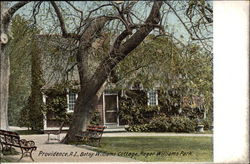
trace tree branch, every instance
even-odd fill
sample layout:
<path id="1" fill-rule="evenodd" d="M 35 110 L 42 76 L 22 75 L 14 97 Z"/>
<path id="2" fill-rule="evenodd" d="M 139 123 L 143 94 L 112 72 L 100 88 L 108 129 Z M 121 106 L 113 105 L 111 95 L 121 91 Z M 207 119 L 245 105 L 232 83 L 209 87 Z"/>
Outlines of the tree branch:
<path id="1" fill-rule="evenodd" d="M 5 31 L 6 30 L 8 29 L 8 26 L 12 17 L 15 13 L 15 12 L 25 5 L 31 1 L 22 1 L 20 2 L 19 2 L 15 4 L 11 7 L 3 14 L 3 18 L 1 23 L 3 26 Z"/>
<path id="2" fill-rule="evenodd" d="M 90 18 L 91 14 L 96 11 L 102 8 L 103 7 L 110 6 L 114 6 L 111 4 L 106 4 L 102 5 L 90 11 L 88 15 L 85 20 L 85 21 Z"/>
<path id="3" fill-rule="evenodd" d="M 38 3 L 34 5 L 33 11 L 33 15 L 34 23 L 32 24 L 36 24 L 37 22 L 36 17 L 38 14 L 40 10 L 40 7 L 42 3 L 42 1 L 39 1 Z"/>
<path id="4" fill-rule="evenodd" d="M 160 11 L 159 11 L 161 7 L 163 2 L 161 1 L 156 1 L 158 2 L 154 2 L 152 9 L 148 17 L 145 22 L 146 26 L 144 26 L 138 29 L 138 31 L 129 38 L 121 47 L 121 51 L 125 56 L 137 47 L 145 38 L 155 27 L 160 21 Z"/>
<path id="5" fill-rule="evenodd" d="M 61 12 L 59 8 L 56 4 L 55 1 L 51 1 L 51 3 L 55 11 L 59 21 L 61 30 L 62 32 L 63 37 L 68 38 L 74 38 L 79 39 L 80 37 L 79 35 L 71 33 L 68 33 L 65 25 L 64 19 Z"/>
<path id="6" fill-rule="evenodd" d="M 115 54 L 111 54 L 115 52 L 110 51 L 110 56 L 109 56 L 102 61 L 99 65 L 91 79 L 90 78 L 89 84 L 93 84 L 91 85 L 96 87 L 92 88 L 91 87 L 91 91 L 87 91 L 85 95 L 91 95 L 91 93 L 96 93 L 100 87 L 106 80 L 108 78 L 109 74 L 114 67 L 121 61 L 133 50 L 142 42 L 145 38 L 154 28 L 153 26 L 150 26 L 150 24 L 158 24 L 160 21 L 160 9 L 162 5 L 163 1 L 154 1 L 151 11 L 148 17 L 144 23 L 149 25 L 141 27 L 123 44 L 119 46 L 119 44 L 121 44 L 121 39 L 125 39 L 126 35 L 126 31 L 123 32 L 118 36 L 115 44 L 118 44 L 113 46 L 113 48 L 119 47 L 119 53 Z"/>

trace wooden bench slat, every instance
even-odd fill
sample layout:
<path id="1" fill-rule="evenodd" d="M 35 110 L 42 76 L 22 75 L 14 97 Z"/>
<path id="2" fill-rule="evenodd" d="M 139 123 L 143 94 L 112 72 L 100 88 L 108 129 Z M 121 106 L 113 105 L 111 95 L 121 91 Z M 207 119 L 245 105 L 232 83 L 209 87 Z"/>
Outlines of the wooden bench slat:
<path id="1" fill-rule="evenodd" d="M 88 125 L 86 131 L 83 131 L 82 134 L 78 135 L 80 134 L 78 134 L 75 136 L 81 140 L 84 140 L 88 142 L 91 141 L 95 140 L 99 143 L 97 144 L 100 145 L 100 141 L 102 137 L 103 132 L 106 127 L 104 126 L 96 125 L 98 126 L 93 125 L 89 125 L 89 127 Z"/>

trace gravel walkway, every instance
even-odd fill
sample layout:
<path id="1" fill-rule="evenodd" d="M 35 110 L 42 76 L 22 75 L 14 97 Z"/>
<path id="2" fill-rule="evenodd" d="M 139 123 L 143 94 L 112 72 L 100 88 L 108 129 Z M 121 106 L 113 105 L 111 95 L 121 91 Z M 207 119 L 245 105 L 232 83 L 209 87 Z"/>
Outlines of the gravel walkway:
<path id="1" fill-rule="evenodd" d="M 84 145 L 71 145 L 61 144 L 56 141 L 53 141 L 49 143 L 47 141 L 47 135 L 24 135 L 19 137 L 23 138 L 21 139 L 31 140 L 35 141 L 37 148 L 37 150 L 33 152 L 33 157 L 36 163 L 37 162 L 119 162 L 135 162 L 135 160 L 128 158 L 113 156 L 109 154 L 99 154 L 93 151 L 89 150 L 84 147 Z M 10 156 L 4 156 L 14 162 L 19 160 L 18 159 L 21 157 L 21 153 L 20 155 Z M 31 158 L 25 157 L 20 161 L 23 162 L 32 162 Z M 15 150 L 20 151 L 19 147 Z"/>

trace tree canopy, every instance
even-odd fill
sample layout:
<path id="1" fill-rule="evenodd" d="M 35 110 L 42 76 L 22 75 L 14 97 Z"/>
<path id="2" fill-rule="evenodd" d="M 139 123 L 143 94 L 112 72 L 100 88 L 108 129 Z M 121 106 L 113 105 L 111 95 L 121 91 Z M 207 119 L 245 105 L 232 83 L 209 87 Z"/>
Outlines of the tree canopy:
<path id="1" fill-rule="evenodd" d="M 162 1 L 145 2 L 141 1 L 126 1 L 119 3 L 114 1 L 86 2 L 57 2 L 53 1 L 49 2 L 38 1 L 40 2 L 15 3 L 12 5 L 18 7 L 8 11 L 5 22 L 9 22 L 16 11 L 25 5 L 28 8 L 21 14 L 26 17 L 30 15 L 30 20 L 41 29 L 43 33 L 55 35 L 60 35 L 65 38 L 72 39 L 74 56 L 79 75 L 80 83 L 80 90 L 69 131 L 63 142 L 73 141 L 75 138 L 75 133 L 85 130 L 90 120 L 90 115 L 93 111 L 108 80 L 113 73 L 117 74 L 119 80 L 126 79 L 143 81 L 144 85 L 149 87 L 157 84 L 162 87 L 178 90 L 185 96 L 196 95 L 203 95 L 209 97 L 203 89 L 207 88 L 211 89 L 211 83 L 206 81 L 211 79 L 210 73 L 212 69 L 210 64 L 211 58 L 211 30 L 213 10 L 210 3 L 203 0 L 199 1 L 190 0 L 189 2 L 173 1 L 164 2 Z M 109 34 L 109 41 L 106 45 L 107 53 L 101 53 L 98 62 L 93 62 L 92 58 L 94 53 L 92 53 L 94 43 L 103 36 Z"/>

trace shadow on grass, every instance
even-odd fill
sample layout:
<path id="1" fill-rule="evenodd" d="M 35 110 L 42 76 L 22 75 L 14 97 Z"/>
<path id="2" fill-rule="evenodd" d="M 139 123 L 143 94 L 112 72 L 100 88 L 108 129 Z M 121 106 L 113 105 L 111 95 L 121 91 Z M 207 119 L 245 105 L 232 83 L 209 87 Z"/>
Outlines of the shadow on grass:
<path id="1" fill-rule="evenodd" d="M 4 148 L 2 153 L 4 154 L 2 155 L 18 155 L 21 154 L 17 151 L 15 150 L 17 149 L 13 148 L 7 147 L 9 148 Z"/>
<path id="2" fill-rule="evenodd" d="M 11 160 L 7 159 L 4 157 L 0 157 L 0 163 L 4 162 L 2 163 L 9 162 L 13 162 Z"/>
<path id="3" fill-rule="evenodd" d="M 14 131 L 20 135 L 30 135 L 41 134 L 45 134 L 41 131 L 35 130 L 16 130 L 18 131 Z"/>
<path id="4" fill-rule="evenodd" d="M 0 163 L 9 162 L 15 162 L 13 161 L 7 156 L 18 155 L 21 153 L 17 151 L 13 148 L 4 148 L 3 153 L 1 149 L 1 152 L 2 154 L 0 156 Z"/>

